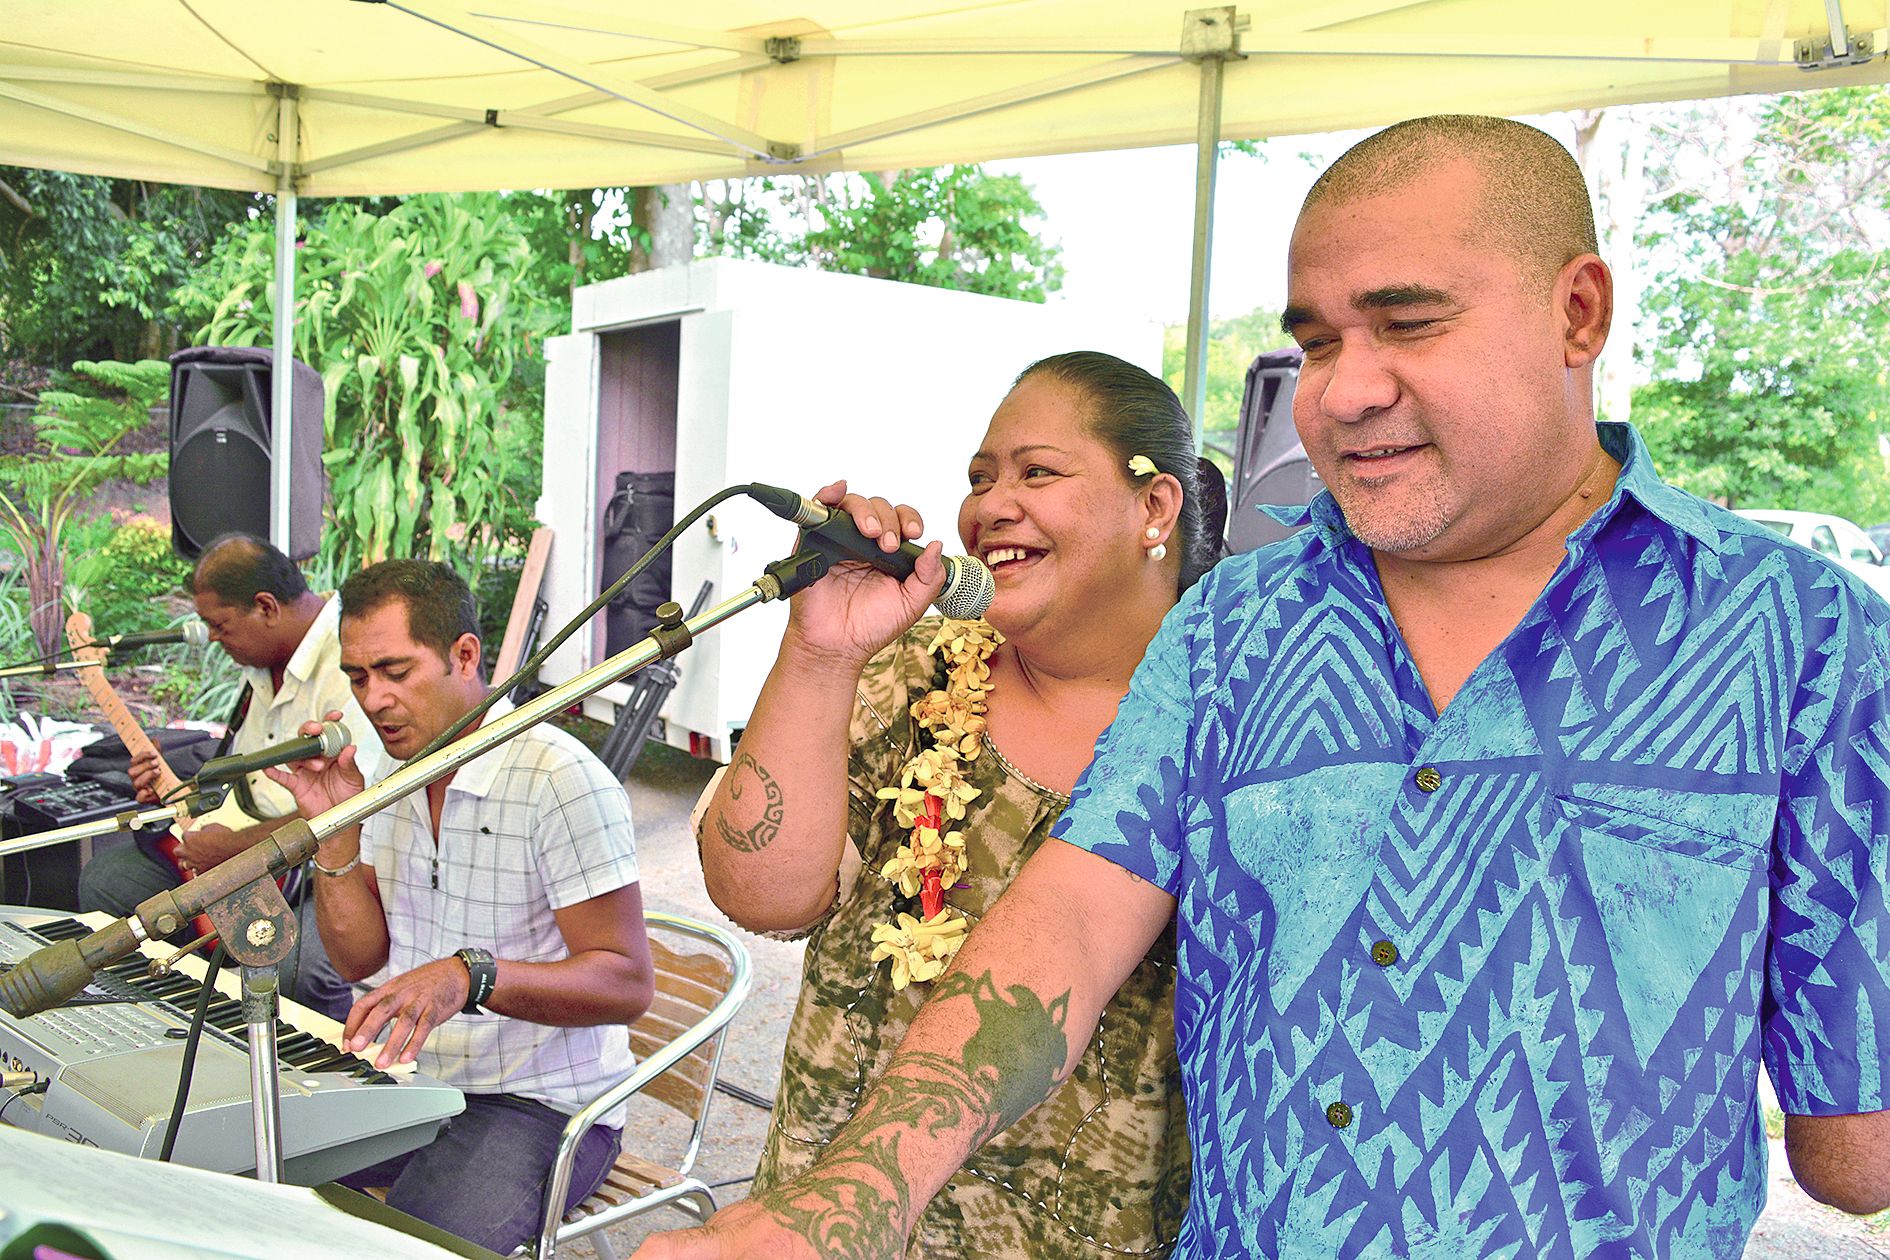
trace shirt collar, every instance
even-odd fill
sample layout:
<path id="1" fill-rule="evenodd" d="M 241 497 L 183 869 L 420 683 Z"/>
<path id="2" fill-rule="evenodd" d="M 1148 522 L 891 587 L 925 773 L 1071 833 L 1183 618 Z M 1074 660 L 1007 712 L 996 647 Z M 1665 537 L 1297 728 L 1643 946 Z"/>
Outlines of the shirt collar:
<path id="1" fill-rule="evenodd" d="M 448 786 L 448 792 L 462 792 L 482 799 L 489 795 L 494 786 L 505 759 L 508 744 L 502 743 L 462 766 L 457 770 Z M 514 706 L 509 698 L 498 700 L 482 717 L 480 729 L 510 711 Z"/>
<path id="2" fill-rule="evenodd" d="M 1660 480 L 1644 442 L 1630 423 L 1602 422 L 1596 425 L 1598 440 L 1603 450 L 1622 465 L 1610 500 L 1569 536 L 1571 541 L 1588 539 L 1616 514 L 1624 497 L 1632 497 L 1642 508 L 1672 528 L 1717 550 L 1723 538 L 1702 501 Z M 1322 489 L 1308 505 L 1261 505 L 1258 509 L 1280 524 L 1292 528 L 1310 525 L 1325 547 L 1336 548 L 1354 537 L 1330 491 Z"/>
<path id="3" fill-rule="evenodd" d="M 327 645 L 338 640 L 339 598 L 331 594 L 326 596 L 323 607 L 309 627 L 285 667 L 285 677 L 293 677 L 299 682 L 307 682 L 321 664 L 321 658 Z"/>
<path id="4" fill-rule="evenodd" d="M 1591 538 L 1618 510 L 1624 497 L 1632 497 L 1642 508 L 1661 522 L 1717 551 L 1722 545 L 1722 531 L 1713 523 L 1707 503 L 1661 480 L 1641 436 L 1630 423 L 1604 422 L 1597 425 L 1598 440 L 1605 451 L 1622 465 L 1610 500 L 1571 535 L 1571 540 Z"/>
<path id="5" fill-rule="evenodd" d="M 290 679 L 299 685 L 307 684 L 323 668 L 338 668 L 338 662 L 324 663 L 323 658 L 331 644 L 338 646 L 339 599 L 332 594 L 325 596 L 325 605 L 312 622 L 284 667 L 282 689 L 276 686 L 273 673 L 268 667 L 242 666 L 240 671 L 257 697 L 268 707 L 289 689 Z"/>

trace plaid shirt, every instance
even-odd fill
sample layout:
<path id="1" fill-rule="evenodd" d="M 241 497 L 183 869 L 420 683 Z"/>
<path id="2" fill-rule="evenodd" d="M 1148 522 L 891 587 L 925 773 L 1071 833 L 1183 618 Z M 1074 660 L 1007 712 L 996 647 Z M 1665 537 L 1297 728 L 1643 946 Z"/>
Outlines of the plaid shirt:
<path id="1" fill-rule="evenodd" d="M 423 791 L 415 791 L 364 822 L 360 856 L 377 882 L 390 942 L 388 964 L 365 983 L 371 987 L 468 946 L 482 946 L 504 961 L 552 962 L 570 956 L 553 912 L 633 884 L 639 878 L 627 794 L 606 768 L 569 734 L 540 724 L 460 768 L 448 786 L 436 846 Z M 417 1058 L 417 1068 L 472 1093 L 505 1093 L 535 1099 L 568 1114 L 578 1110 L 633 1067 L 626 1026 L 552 1027 L 490 1013 L 454 1016 L 434 1030 Z M 488 717 L 496 717 L 511 706 L 501 701 Z"/>

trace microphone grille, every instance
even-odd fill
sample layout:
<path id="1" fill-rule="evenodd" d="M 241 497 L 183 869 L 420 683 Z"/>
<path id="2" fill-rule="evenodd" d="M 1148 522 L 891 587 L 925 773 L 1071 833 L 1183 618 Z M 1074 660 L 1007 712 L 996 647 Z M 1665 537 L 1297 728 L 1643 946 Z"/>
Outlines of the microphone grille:
<path id="1" fill-rule="evenodd" d="M 990 606 L 995 592 L 994 578 L 989 568 L 978 558 L 964 556 L 948 556 L 944 558 L 947 570 L 947 581 L 934 605 L 947 617 L 958 620 L 974 620 L 982 617 Z"/>
<path id="2" fill-rule="evenodd" d="M 320 756 L 331 758 L 336 756 L 352 741 L 350 733 L 344 723 L 337 721 L 323 722 L 321 737 Z"/>
<path id="3" fill-rule="evenodd" d="M 202 648 L 208 646 L 209 638 L 206 623 L 198 618 L 189 618 L 182 622 L 180 628 L 183 635 L 183 642 L 191 647 Z"/>

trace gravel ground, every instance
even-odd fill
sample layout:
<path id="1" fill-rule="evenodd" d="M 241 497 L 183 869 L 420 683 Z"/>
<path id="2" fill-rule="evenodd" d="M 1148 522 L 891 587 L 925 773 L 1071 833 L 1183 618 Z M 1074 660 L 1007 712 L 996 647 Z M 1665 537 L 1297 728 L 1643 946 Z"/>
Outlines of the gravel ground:
<path id="1" fill-rule="evenodd" d="M 714 767 L 652 742 L 627 783 L 632 798 L 646 906 L 727 925 L 708 899 L 687 825 L 688 812 Z M 1871 1260 L 1890 1256 L 1890 1231 L 1873 1230 L 1864 1222 L 1809 1200 L 1791 1179 L 1780 1141 L 1772 1141 L 1770 1199 L 1746 1250 L 1744 1260 Z M 802 947 L 742 934 L 755 965 L 755 990 L 732 1024 L 720 1078 L 772 1099 L 779 1079 L 779 1057 L 799 985 Z M 723 1206 L 743 1198 L 765 1134 L 766 1112 L 724 1094 L 717 1094 L 696 1171 L 705 1181 L 732 1183 L 715 1191 Z M 650 1105 L 632 1113 L 625 1146 L 669 1159 L 687 1135 L 674 1113 Z M 690 1224 L 685 1214 L 661 1209 L 608 1233 L 619 1255 L 627 1257 L 648 1233 Z M 583 1258 L 591 1248 L 580 1242 L 559 1254 Z"/>

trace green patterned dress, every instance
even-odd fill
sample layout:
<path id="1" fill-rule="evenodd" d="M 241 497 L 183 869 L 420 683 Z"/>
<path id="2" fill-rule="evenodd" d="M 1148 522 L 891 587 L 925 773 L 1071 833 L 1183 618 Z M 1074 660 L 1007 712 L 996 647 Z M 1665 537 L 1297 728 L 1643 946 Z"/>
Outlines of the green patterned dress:
<path id="1" fill-rule="evenodd" d="M 1189 1156 L 1174 1044 L 1174 947 L 1171 933 L 1156 945 L 1105 1009 L 1096 1034 L 1074 1072 L 1045 1103 L 975 1155 L 931 1204 L 914 1233 L 908 1255 L 929 1260 L 1168 1255 L 1188 1203 Z M 917 747 L 908 704 L 944 680 L 941 662 L 927 651 L 939 621 L 928 617 L 867 666 L 851 725 L 849 831 L 864 863 L 857 876 L 843 872 L 841 904 L 809 936 L 803 987 L 788 1037 L 780 1090 L 755 1185 L 764 1189 L 804 1171 L 851 1116 L 868 1085 L 881 1075 L 932 986 L 920 983 L 895 992 L 888 963 L 871 963 L 871 930 L 901 909 L 919 913 L 876 873 L 905 837 L 876 790 L 893 783 Z M 1047 835 L 1068 799 L 1023 777 L 989 744 L 967 768 L 967 779 L 980 790 L 963 823 L 971 868 L 947 900 L 976 923 Z"/>

